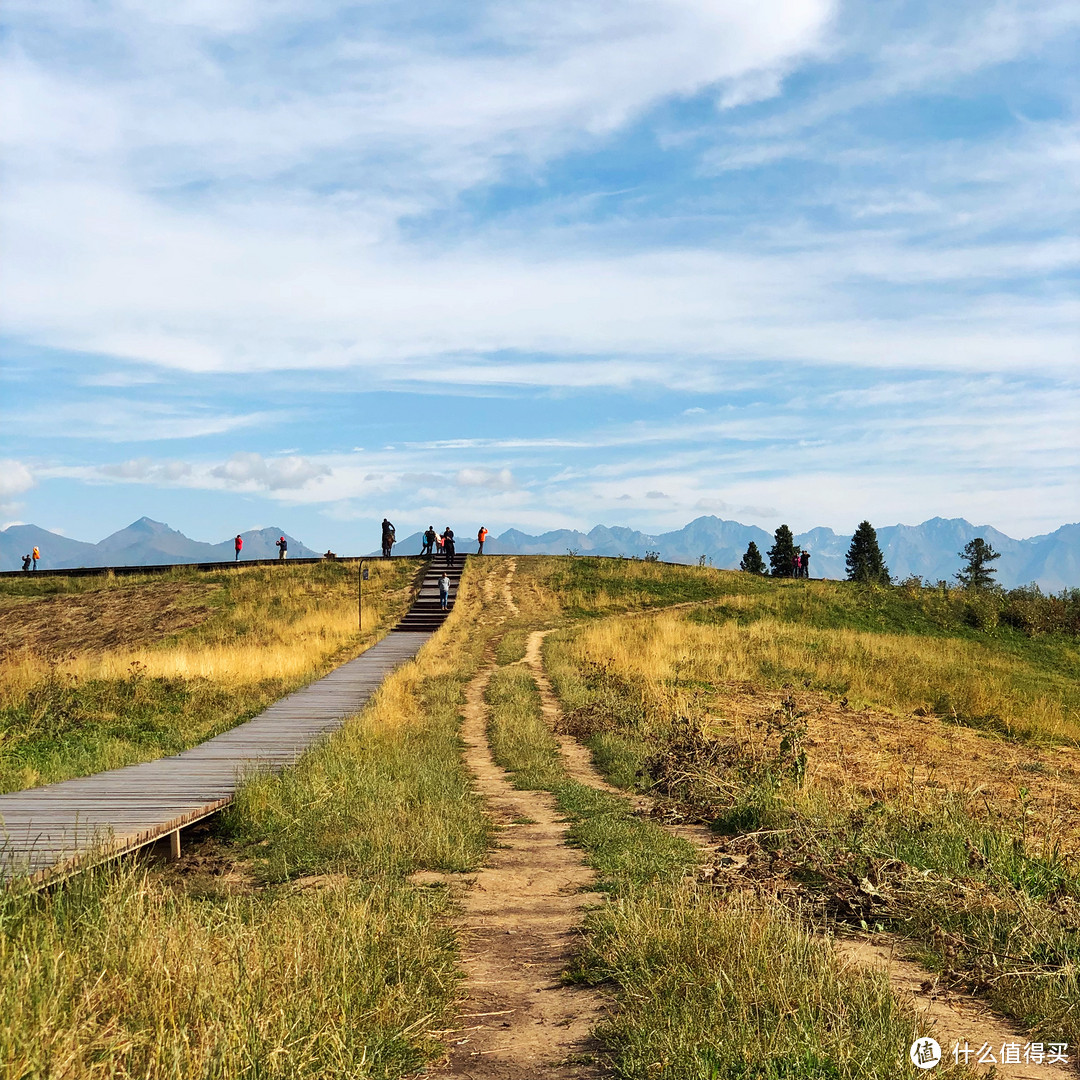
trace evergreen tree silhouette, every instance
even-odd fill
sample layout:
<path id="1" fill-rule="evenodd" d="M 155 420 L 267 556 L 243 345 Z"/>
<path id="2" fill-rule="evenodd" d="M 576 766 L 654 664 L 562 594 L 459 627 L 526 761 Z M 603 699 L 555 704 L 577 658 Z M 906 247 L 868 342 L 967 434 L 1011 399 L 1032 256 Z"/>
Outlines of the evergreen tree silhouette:
<path id="1" fill-rule="evenodd" d="M 863 521 L 854 534 L 846 556 L 847 580 L 865 583 L 888 584 L 891 578 L 879 547 L 875 530 L 868 521 Z"/>
<path id="2" fill-rule="evenodd" d="M 796 550 L 792 533 L 787 525 L 784 524 L 777 528 L 774 534 L 774 543 L 767 553 L 770 564 L 772 577 L 793 577 L 793 560 Z"/>
<path id="3" fill-rule="evenodd" d="M 999 558 L 1001 554 L 996 551 L 979 536 L 967 543 L 962 551 L 958 553 L 965 561 L 964 568 L 955 575 L 962 588 L 975 590 L 992 588 L 996 583 L 993 577 L 997 568 L 989 567 L 988 563 Z"/>
<path id="4" fill-rule="evenodd" d="M 757 575 L 763 575 L 766 571 L 765 563 L 757 546 L 754 541 L 750 541 L 747 550 L 740 563 L 740 570 Z"/>

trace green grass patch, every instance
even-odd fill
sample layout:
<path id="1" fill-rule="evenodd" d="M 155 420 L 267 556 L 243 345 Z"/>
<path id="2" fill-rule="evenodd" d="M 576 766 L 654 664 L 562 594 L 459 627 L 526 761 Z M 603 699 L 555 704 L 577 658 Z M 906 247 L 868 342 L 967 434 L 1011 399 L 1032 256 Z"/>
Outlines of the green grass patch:
<path id="1" fill-rule="evenodd" d="M 654 563 L 629 559 L 624 560 L 589 557 L 558 558 L 554 557 L 537 557 L 519 564 L 519 573 L 532 578 L 557 595 L 567 616 L 578 618 L 712 599 L 724 595 L 735 586 L 731 575 L 713 569 Z M 758 579 L 748 579 L 737 588 L 761 588 Z"/>
<path id="2" fill-rule="evenodd" d="M 496 763 L 511 772 L 515 787 L 528 790 L 548 789 L 563 778 L 558 745 L 541 718 L 539 693 L 529 672 L 519 667 L 503 668 L 494 671 L 484 696 L 491 710 L 487 734 Z"/>
<path id="3" fill-rule="evenodd" d="M 489 843 L 489 825 L 461 760 L 458 730 L 463 680 L 456 674 L 441 674 L 426 678 L 410 692 L 408 709 L 416 709 L 425 722 L 387 723 L 377 708 L 358 717 L 330 739 L 309 751 L 296 767 L 274 776 L 255 777 L 243 786 L 224 816 L 224 828 L 236 841 L 256 851 L 264 874 L 269 881 L 284 881 L 297 876 L 329 873 L 400 878 L 420 868 L 456 872 L 474 869 Z M 405 710 L 392 702 L 386 706 L 397 718 Z"/>
<path id="4" fill-rule="evenodd" d="M 442 1052 L 438 1034 L 453 1027 L 461 980 L 449 889 L 414 887 L 407 878 L 414 870 L 460 871 L 477 867 L 489 842 L 489 824 L 460 756 L 459 724 L 464 685 L 476 670 L 483 638 L 452 634 L 387 679 L 363 713 L 278 776 L 253 777 L 242 789 L 221 827 L 221 865 L 213 887 L 186 884 L 184 862 L 165 872 L 130 861 L 103 867 L 41 894 L 0 893 L 0 1056 L 5 1074 L 26 1079 L 75 1076 L 89 1080 L 292 1080 L 296 1077 L 397 1078 L 414 1074 Z M 465 583 L 453 620 L 477 614 Z"/>
<path id="5" fill-rule="evenodd" d="M 669 712 L 670 701 L 649 698 L 641 683 L 610 667 L 574 663 L 567 637 L 548 638 L 553 683 L 570 715 L 582 718 L 584 736 L 601 771 L 618 786 L 661 793 L 693 816 L 707 815 L 720 835 L 735 836 L 764 831 L 757 845 L 839 921 L 864 928 L 889 929 L 911 940 L 913 952 L 928 966 L 983 993 L 998 1010 L 1017 1019 L 1043 1040 L 1080 1044 L 1080 1022 L 1073 1004 L 1080 998 L 1080 881 L 1075 864 L 1055 848 L 1030 844 L 1023 809 L 1017 819 L 1004 819 L 975 796 L 966 799 L 926 789 L 913 790 L 907 803 L 888 803 L 851 792 L 839 806 L 835 796 L 801 790 L 799 756 L 804 752 L 796 710 L 749 759 L 732 740 L 712 738 Z"/>
<path id="6" fill-rule="evenodd" d="M 536 689 L 526 672 L 511 670 L 496 673 L 490 691 L 492 744 L 498 764 L 511 771 L 518 786 L 550 789 L 573 824 L 571 836 L 597 870 L 610 902 L 588 914 L 586 946 L 566 977 L 583 983 L 614 985 L 619 1003 L 617 1013 L 598 1033 L 611 1051 L 617 1074 L 630 1080 L 658 1076 L 744 1080 L 757 1077 L 890 1078 L 903 1072 L 906 1053 L 915 1033 L 914 1017 L 897 1003 L 883 974 L 842 971 L 827 943 L 810 935 L 797 916 L 756 897 L 726 898 L 690 877 L 699 859 L 696 848 L 635 814 L 625 799 L 569 780 L 559 764 L 554 740 L 542 722 Z M 958 1069 L 942 1075 L 966 1076 Z"/>
<path id="7" fill-rule="evenodd" d="M 459 978 L 453 936 L 442 920 L 446 913 L 446 893 L 366 880 L 341 882 L 301 892 L 277 889 L 213 900 L 171 892 L 129 862 L 94 871 L 53 892 L 31 898 L 0 894 L 0 1055 L 6 1075 L 19 1078 L 73 1076 L 87 1079 L 172 1078 L 293 1080 L 297 1076 L 398 1078 L 422 1066 L 438 1047 L 428 1032 L 448 1009 Z"/>

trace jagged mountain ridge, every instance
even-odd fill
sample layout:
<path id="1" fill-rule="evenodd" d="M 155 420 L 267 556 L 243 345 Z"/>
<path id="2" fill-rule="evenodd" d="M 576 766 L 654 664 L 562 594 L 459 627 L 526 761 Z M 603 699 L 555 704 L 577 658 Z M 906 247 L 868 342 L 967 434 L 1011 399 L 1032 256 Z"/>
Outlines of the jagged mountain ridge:
<path id="1" fill-rule="evenodd" d="M 1066 524 L 1051 533 L 1017 541 L 991 526 L 976 526 L 962 518 L 946 519 L 935 517 L 914 527 L 900 524 L 877 529 L 880 546 L 895 580 L 916 574 L 928 581 L 951 580 L 960 565 L 959 550 L 976 535 L 985 538 L 1003 556 L 996 563 L 998 583 L 1008 587 L 1034 582 L 1048 592 L 1080 586 L 1080 524 Z M 642 557 L 655 550 L 663 561 L 696 564 L 702 556 L 716 568 L 735 569 L 752 539 L 764 556 L 772 543 L 772 534 L 758 527 L 705 515 L 672 532 L 649 534 L 622 526 L 597 525 L 588 532 L 564 529 L 533 536 L 515 528 L 489 538 L 485 549 L 492 554 L 567 554 Z M 195 541 L 164 524 L 144 517 L 96 544 L 71 539 L 33 525 L 16 525 L 0 532 L 0 569 L 19 569 L 22 555 L 38 545 L 42 552 L 41 568 L 226 561 L 233 558 L 233 538 L 214 544 Z M 851 537 L 820 526 L 795 536 L 796 542 L 811 552 L 811 576 L 844 578 L 844 559 Z M 275 558 L 275 540 L 284 533 L 277 528 L 244 532 L 243 558 Z M 418 554 L 423 544 L 420 531 L 401 539 L 394 549 L 397 554 Z M 319 555 L 286 533 L 291 557 L 314 557 Z M 457 530 L 459 551 L 476 551 L 472 531 Z"/>
<path id="2" fill-rule="evenodd" d="M 995 563 L 999 583 L 1008 588 L 1033 582 L 1051 593 L 1080 585 L 1080 524 L 1065 525 L 1052 533 L 1017 541 L 991 526 L 976 526 L 963 519 L 933 518 L 917 526 L 897 525 L 876 529 L 888 567 L 897 581 L 915 574 L 931 582 L 951 580 L 961 564 L 959 552 L 968 541 L 980 535 L 1002 555 Z M 591 531 L 557 530 L 536 536 L 512 529 L 488 540 L 486 550 L 493 554 L 567 554 L 642 557 L 654 550 L 662 561 L 696 564 L 702 556 L 715 568 L 736 569 L 750 541 L 754 541 L 764 557 L 774 541 L 772 534 L 758 527 L 708 516 L 698 518 L 678 530 L 653 535 L 621 527 L 596 526 Z M 813 577 L 845 578 L 845 557 L 851 537 L 824 526 L 795 535 L 795 542 L 811 553 L 810 568 Z M 418 532 L 406 538 L 395 550 L 402 552 L 419 551 L 422 541 Z M 475 540 L 461 541 L 457 542 L 461 551 L 475 550 Z"/>
<path id="3" fill-rule="evenodd" d="M 12 570 L 21 568 L 22 556 L 38 546 L 41 551 L 40 569 L 109 566 L 127 566 L 228 561 L 234 559 L 234 537 L 215 544 L 193 540 L 163 523 L 144 517 L 95 544 L 70 539 L 33 525 L 15 525 L 0 532 L 0 570 Z M 282 530 L 273 527 L 241 533 L 244 543 L 241 559 L 275 558 L 277 554 L 275 543 L 282 534 L 287 538 L 290 557 L 317 557 L 316 553 Z"/>

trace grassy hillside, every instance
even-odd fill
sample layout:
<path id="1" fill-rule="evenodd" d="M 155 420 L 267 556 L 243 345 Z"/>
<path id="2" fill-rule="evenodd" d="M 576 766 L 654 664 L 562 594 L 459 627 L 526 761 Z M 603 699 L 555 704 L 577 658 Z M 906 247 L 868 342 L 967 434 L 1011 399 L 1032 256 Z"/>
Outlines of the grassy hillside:
<path id="1" fill-rule="evenodd" d="M 357 631 L 356 569 L 333 563 L 241 568 L 208 574 L 181 568 L 168 575 L 113 578 L 35 578 L 30 575 L 0 582 L 0 791 L 16 790 L 175 753 L 250 718 L 275 700 L 369 645 L 409 607 L 416 564 L 395 561 L 371 564 L 372 579 L 365 587 L 365 631 Z"/>
<path id="2" fill-rule="evenodd" d="M 1035 632 L 1029 627 L 1070 625 L 1072 600 L 1028 596 L 1031 609 L 1021 610 L 1021 600 L 918 587 L 866 587 L 848 583 L 760 578 L 735 572 L 598 559 L 529 562 L 527 571 L 558 597 L 566 616 L 577 620 L 620 611 L 681 604 L 689 608 L 665 620 L 643 623 L 635 630 L 598 623 L 583 649 L 595 661 L 618 659 L 642 677 L 672 681 L 672 665 L 678 666 L 677 682 L 722 694 L 725 687 L 747 682 L 775 689 L 787 683 L 822 691 L 857 707 L 867 705 L 907 713 L 918 709 L 950 721 L 1041 741 L 1080 745 L 1080 635 L 1059 631 Z M 1002 621 L 1005 613 L 1021 627 Z"/>
<path id="3" fill-rule="evenodd" d="M 408 879 L 415 870 L 460 871 L 475 867 L 487 846 L 490 828 L 461 761 L 457 731 L 462 687 L 475 670 L 482 641 L 454 635 L 390 676 L 358 719 L 306 754 L 292 771 L 252 781 L 230 810 L 219 836 L 172 869 L 148 861 L 105 865 L 62 888 L 28 896 L 0 890 L 0 1060 L 4 1076 L 161 1080 L 293 1080 L 297 1077 L 401 1077 L 440 1052 L 439 1036 L 454 1028 L 453 1008 L 460 977 L 449 893 L 415 886 Z M 453 619 L 480 621 L 480 604 L 465 591 Z"/>
<path id="4" fill-rule="evenodd" d="M 582 621 L 592 599 L 625 591 L 626 568 L 596 564 L 535 569 L 555 589 L 574 578 L 573 622 L 547 642 L 546 662 L 567 713 L 567 730 L 586 742 L 611 782 L 665 799 L 676 818 L 709 822 L 732 853 L 730 865 L 750 867 L 748 877 L 720 878 L 794 899 L 822 925 L 896 931 L 915 954 L 949 981 L 975 988 L 1041 1036 L 1078 1043 L 1080 876 L 1080 790 L 1078 640 L 1064 633 L 1032 634 L 1001 624 L 979 628 L 962 615 L 969 598 L 913 589 L 869 590 L 837 583 L 754 580 L 738 574 L 715 574 L 712 599 L 674 611 Z M 639 598 L 655 592 L 649 568 Z"/>
<path id="5" fill-rule="evenodd" d="M 902 1061 L 918 1020 L 884 975 L 850 968 L 836 958 L 833 934 L 882 931 L 949 984 L 977 989 L 1033 1039 L 1079 1043 L 1080 799 L 1075 637 L 970 615 L 960 594 L 755 579 L 736 573 L 626 561 L 541 557 L 471 561 L 455 613 L 434 641 L 386 682 L 364 713 L 282 775 L 250 782 L 213 838 L 175 867 L 120 863 L 45 895 L 0 897 L 0 1058 L 14 1075 L 110 1077 L 406 1077 L 435 1060 L 469 1021 L 454 1016 L 461 983 L 454 880 L 482 862 L 493 831 L 460 758 L 459 724 L 465 686 L 488 665 L 491 748 L 519 786 L 553 791 L 608 900 L 588 917 L 580 955 L 565 978 L 605 988 L 614 1006 L 599 1034 L 620 1078 L 887 1080 L 911 1072 Z M 159 723 L 172 686 L 212 689 L 231 708 L 298 678 L 304 648 L 309 668 L 356 649 L 350 580 L 275 578 L 272 568 L 210 579 L 140 582 L 114 606 L 108 591 L 65 592 L 65 630 L 52 615 L 22 625 L 52 627 L 57 656 L 5 654 L 5 673 L 24 671 L 23 703 L 62 687 L 72 710 L 95 707 L 98 727 L 118 700 L 138 703 L 144 723 Z M 543 659 L 562 706 L 561 729 L 587 744 L 600 771 L 630 796 L 645 791 L 659 801 L 655 819 L 638 814 L 634 800 L 569 779 L 541 710 L 538 687 L 522 661 L 530 633 L 549 628 Z M 85 599 L 110 614 L 118 639 L 100 654 L 85 649 Z M 659 822 L 708 822 L 719 846 L 711 864 Z M 384 621 L 407 599 L 409 571 L 379 565 Z M 81 737 L 77 724 L 54 735 L 59 761 Z M 85 689 L 96 680 L 112 688 L 107 699 Z M 950 1063 L 937 1075 L 970 1077 Z"/>

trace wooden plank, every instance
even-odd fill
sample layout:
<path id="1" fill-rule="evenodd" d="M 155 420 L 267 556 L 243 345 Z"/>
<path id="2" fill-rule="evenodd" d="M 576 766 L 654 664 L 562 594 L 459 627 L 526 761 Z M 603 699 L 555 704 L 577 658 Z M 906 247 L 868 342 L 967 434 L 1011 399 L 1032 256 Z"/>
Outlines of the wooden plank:
<path id="1" fill-rule="evenodd" d="M 86 866 L 168 836 L 171 852 L 178 854 L 179 829 L 226 806 L 245 777 L 290 766 L 308 748 L 361 710 L 389 672 L 416 654 L 431 633 L 390 634 L 356 658 L 308 686 L 285 697 L 248 722 L 182 753 L 85 777 L 0 796 L 0 880 L 27 879 L 36 884 L 56 880 Z"/>

